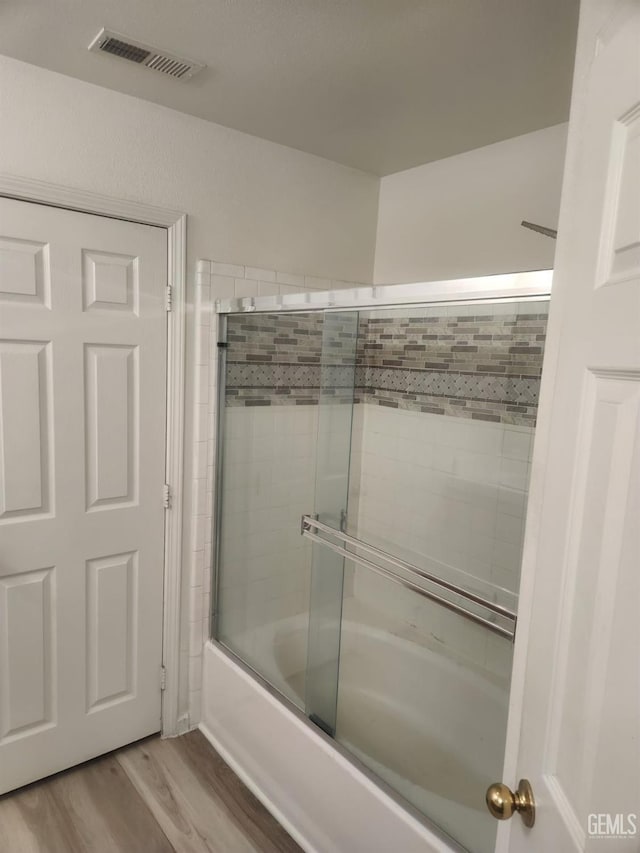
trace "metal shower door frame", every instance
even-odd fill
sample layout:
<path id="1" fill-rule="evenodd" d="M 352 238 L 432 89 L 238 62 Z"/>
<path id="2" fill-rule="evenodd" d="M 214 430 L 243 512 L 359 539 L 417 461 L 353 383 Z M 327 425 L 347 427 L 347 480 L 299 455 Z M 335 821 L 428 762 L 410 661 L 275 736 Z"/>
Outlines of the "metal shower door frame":
<path id="1" fill-rule="evenodd" d="M 553 270 L 543 270 L 471 278 L 407 284 L 387 285 L 328 291 L 216 300 L 215 309 L 217 320 L 217 406 L 215 418 L 215 453 L 213 516 L 212 588 L 209 636 L 215 643 L 217 630 L 217 606 L 219 582 L 223 477 L 224 419 L 226 380 L 227 316 L 250 313 L 273 313 L 360 310 L 441 305 L 459 305 L 547 300 L 551 294 Z"/>

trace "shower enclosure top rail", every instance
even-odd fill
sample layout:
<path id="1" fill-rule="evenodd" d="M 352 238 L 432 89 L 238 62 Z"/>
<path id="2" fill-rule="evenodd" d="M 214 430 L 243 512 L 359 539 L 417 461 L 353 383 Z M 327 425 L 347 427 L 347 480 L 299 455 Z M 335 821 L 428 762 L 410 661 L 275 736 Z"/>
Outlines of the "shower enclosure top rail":
<path id="1" fill-rule="evenodd" d="M 472 278 L 405 284 L 366 286 L 326 291 L 303 292 L 276 296 L 251 297 L 216 300 L 215 309 L 217 314 L 228 314 L 254 312 L 267 313 L 290 311 L 305 312 L 316 310 L 334 311 L 338 310 L 390 307 L 405 305 L 448 303 L 454 304 L 483 301 L 512 301 L 524 299 L 546 299 L 551 292 L 552 270 L 483 276 Z"/>
<path id="2" fill-rule="evenodd" d="M 452 583 L 444 580 L 363 541 L 335 529 L 321 522 L 309 515 L 303 515 L 301 522 L 301 534 L 312 541 L 325 546 L 349 560 L 415 592 L 513 642 L 515 636 L 516 614 L 508 608 L 488 600 Z M 398 569 L 406 572 L 414 577 L 427 581 L 489 611 L 507 621 L 509 626 L 501 625 L 491 619 L 480 615 L 420 585 L 398 573 Z M 347 549 L 347 545 L 368 553 L 388 564 L 381 566 Z M 313 530 L 326 534 L 339 541 L 341 545 L 330 541 L 318 535 Z"/>

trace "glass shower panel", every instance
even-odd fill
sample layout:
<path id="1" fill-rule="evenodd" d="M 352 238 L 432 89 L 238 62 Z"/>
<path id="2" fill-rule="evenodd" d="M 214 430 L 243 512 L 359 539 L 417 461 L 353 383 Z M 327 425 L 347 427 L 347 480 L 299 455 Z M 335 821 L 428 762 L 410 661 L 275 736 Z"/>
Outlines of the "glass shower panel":
<path id="1" fill-rule="evenodd" d="M 353 441 L 361 446 L 358 477 L 352 479 L 349 533 L 481 595 L 513 608 L 517 597 L 529 475 L 548 308 L 547 300 L 428 306 L 360 312 L 357 391 L 361 404 L 359 435 Z"/>
<path id="2" fill-rule="evenodd" d="M 488 786 L 502 775 L 511 665 L 511 641 L 361 566 L 355 566 L 355 595 L 345 598 L 341 641 L 339 698 L 335 739 L 426 816 L 466 848 L 477 853 L 494 852 L 497 823 L 487 810 L 483 797 Z"/>
<path id="3" fill-rule="evenodd" d="M 360 312 L 353 447 L 359 448 L 358 461 L 351 469 L 348 522 L 342 547 L 358 554 L 351 567 L 352 583 L 343 600 L 336 738 L 367 766 L 459 842 L 480 853 L 494 849 L 496 824 L 484 805 L 484 793 L 493 778 L 500 778 L 504 751 L 515 619 L 531 456 L 546 327 L 547 301 L 525 301 L 370 310 Z M 435 599 L 416 592 L 416 584 L 436 593 Z M 388 578 L 389 571 L 410 581 L 410 585 Z M 504 621 L 501 608 L 514 614 Z"/>
<path id="4" fill-rule="evenodd" d="M 216 580 L 214 627 L 215 637 L 300 708 L 304 709 L 312 546 L 300 536 L 300 515 L 315 503 L 320 371 L 324 315 L 319 313 L 229 315 L 221 362 L 219 417 L 220 430 Z"/>
<path id="5" fill-rule="evenodd" d="M 337 530 L 344 529 L 348 512 L 348 501 L 358 319 L 357 312 L 326 313 L 323 325 L 317 438 L 316 445 L 317 460 L 314 513 L 316 519 Z M 312 553 L 308 650 L 306 678 L 306 711 L 310 719 L 331 735 L 335 732 L 341 620 L 344 577 L 344 559 L 334 552 L 314 543 Z"/>

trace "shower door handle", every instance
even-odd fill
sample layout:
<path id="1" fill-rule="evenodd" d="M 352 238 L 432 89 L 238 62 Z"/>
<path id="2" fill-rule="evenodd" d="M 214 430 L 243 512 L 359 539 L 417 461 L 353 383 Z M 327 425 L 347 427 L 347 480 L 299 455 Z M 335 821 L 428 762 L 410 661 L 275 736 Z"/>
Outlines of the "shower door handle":
<path id="1" fill-rule="evenodd" d="M 493 783 L 486 791 L 486 804 L 492 816 L 499 820 L 510 819 L 515 811 L 519 813 L 525 826 L 532 828 L 535 822 L 535 800 L 529 780 L 521 779 L 514 794 L 504 783 Z"/>

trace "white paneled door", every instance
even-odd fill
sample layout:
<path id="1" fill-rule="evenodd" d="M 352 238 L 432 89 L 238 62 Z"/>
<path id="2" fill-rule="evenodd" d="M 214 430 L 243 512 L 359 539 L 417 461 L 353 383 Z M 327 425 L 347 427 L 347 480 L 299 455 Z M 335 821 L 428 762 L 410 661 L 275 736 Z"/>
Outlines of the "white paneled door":
<path id="1" fill-rule="evenodd" d="M 582 0 L 567 160 L 545 364 L 528 513 L 521 598 L 504 783 L 513 789 L 523 777 L 530 780 L 537 805 L 534 827 L 527 828 L 517 815 L 501 828 L 498 849 L 510 853 L 637 853 L 640 849 L 640 3 L 636 0 Z"/>
<path id="2" fill-rule="evenodd" d="M 160 675 L 162 639 L 166 377 L 166 326 L 167 232 L 163 229 L 0 197 L 0 794 L 159 730 L 161 710 Z"/>

